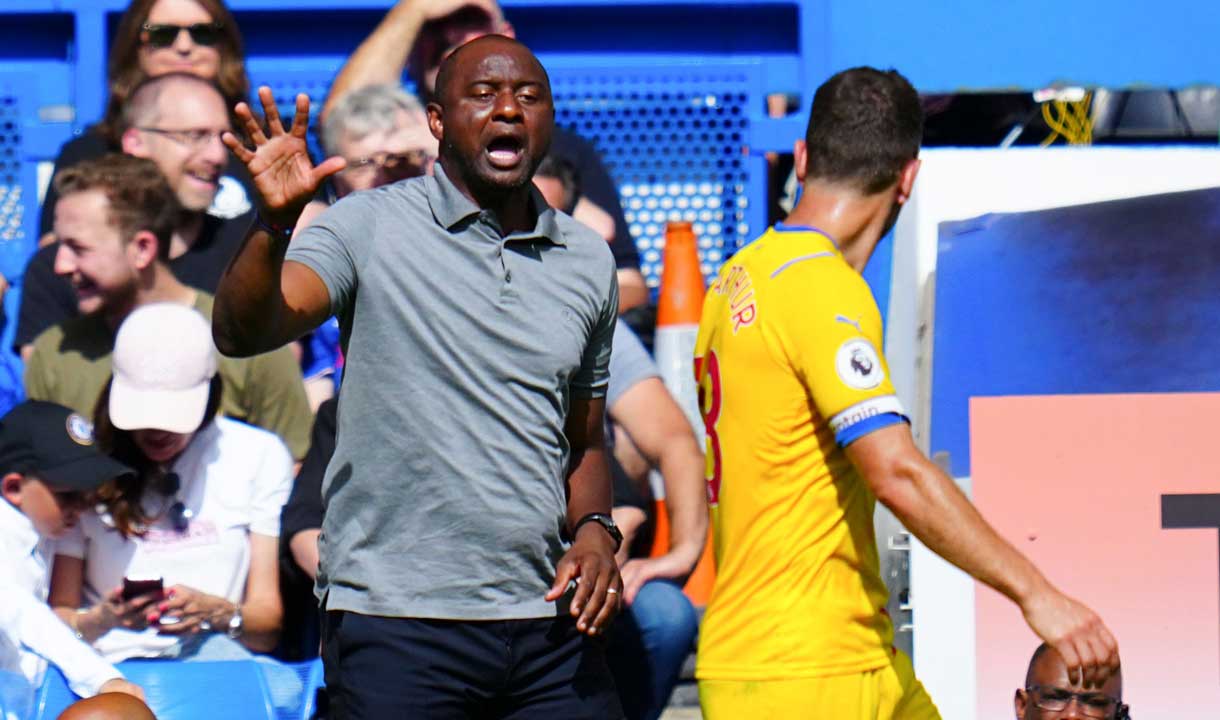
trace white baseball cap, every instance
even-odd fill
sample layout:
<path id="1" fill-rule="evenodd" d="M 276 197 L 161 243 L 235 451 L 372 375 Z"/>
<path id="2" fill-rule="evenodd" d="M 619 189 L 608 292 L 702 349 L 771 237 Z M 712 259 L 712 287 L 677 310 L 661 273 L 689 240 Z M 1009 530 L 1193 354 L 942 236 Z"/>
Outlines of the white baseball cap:
<path id="1" fill-rule="evenodd" d="M 217 355 L 208 321 L 193 308 L 178 303 L 153 303 L 138 308 L 129 315 L 118 329 L 113 355 L 113 377 L 109 400 L 109 416 L 115 427 L 125 430 L 155 429 L 186 434 L 198 429 L 206 411 L 211 380 L 217 371 Z"/>

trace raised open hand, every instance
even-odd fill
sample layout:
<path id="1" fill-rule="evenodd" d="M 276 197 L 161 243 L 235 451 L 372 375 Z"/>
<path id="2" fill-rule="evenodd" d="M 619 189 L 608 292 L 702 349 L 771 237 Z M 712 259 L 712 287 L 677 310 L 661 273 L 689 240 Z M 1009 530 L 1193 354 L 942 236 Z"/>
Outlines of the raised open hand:
<path id="1" fill-rule="evenodd" d="M 325 178 L 343 169 L 347 165 L 342 157 L 331 157 L 315 167 L 308 156 L 306 138 L 310 106 L 309 98 L 304 94 L 297 94 L 295 115 L 290 129 L 285 131 L 270 87 L 262 86 L 258 91 L 267 125 L 267 134 L 260 126 L 246 103 L 239 103 L 234 110 L 254 145 L 253 151 L 245 147 L 232 132 L 222 134 L 222 141 L 248 168 L 262 201 L 262 213 L 265 220 L 277 226 L 291 227 Z"/>

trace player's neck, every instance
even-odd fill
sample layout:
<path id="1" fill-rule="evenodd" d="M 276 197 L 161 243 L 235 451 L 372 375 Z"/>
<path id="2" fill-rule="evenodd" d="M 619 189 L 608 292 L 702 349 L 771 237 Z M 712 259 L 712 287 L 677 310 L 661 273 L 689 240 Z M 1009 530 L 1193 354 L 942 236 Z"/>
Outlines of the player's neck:
<path id="1" fill-rule="evenodd" d="M 858 272 L 862 271 L 889 225 L 891 199 L 887 193 L 864 195 L 850 189 L 821 182 L 806 182 L 800 200 L 784 222 L 789 225 L 812 226 L 826 234 L 834 241 L 847 262 Z"/>

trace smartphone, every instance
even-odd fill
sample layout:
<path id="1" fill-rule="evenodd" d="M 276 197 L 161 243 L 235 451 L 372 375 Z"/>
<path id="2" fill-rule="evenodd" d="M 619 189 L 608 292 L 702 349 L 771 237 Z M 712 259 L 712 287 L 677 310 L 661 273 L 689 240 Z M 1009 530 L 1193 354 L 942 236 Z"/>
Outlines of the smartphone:
<path id="1" fill-rule="evenodd" d="M 164 591 L 163 578 L 131 578 L 125 577 L 123 581 L 122 598 L 125 602 L 140 596 L 154 593 L 160 595 Z"/>

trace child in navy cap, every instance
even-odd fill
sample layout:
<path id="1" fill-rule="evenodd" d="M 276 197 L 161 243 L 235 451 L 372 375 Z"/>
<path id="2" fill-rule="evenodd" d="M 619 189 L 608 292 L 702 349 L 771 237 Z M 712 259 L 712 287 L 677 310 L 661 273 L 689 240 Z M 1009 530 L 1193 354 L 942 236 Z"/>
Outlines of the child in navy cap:
<path id="1" fill-rule="evenodd" d="M 95 449 L 91 422 L 68 409 L 49 402 L 26 401 L 0 419 L 0 575 L 0 670 L 23 675 L 32 687 L 40 684 L 48 661 L 59 667 L 75 694 L 86 697 L 105 692 L 123 692 L 143 699 L 143 690 L 128 681 L 75 634 L 48 606 L 49 566 L 54 540 L 75 524 L 82 509 L 86 508 L 90 492 L 109 480 L 130 474 L 132 470 Z"/>

